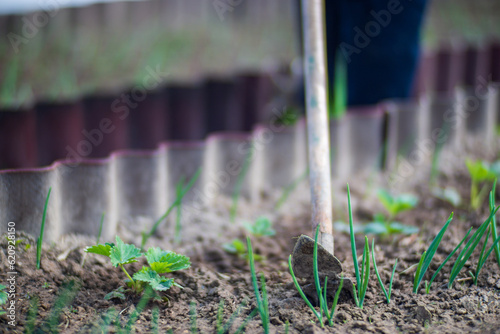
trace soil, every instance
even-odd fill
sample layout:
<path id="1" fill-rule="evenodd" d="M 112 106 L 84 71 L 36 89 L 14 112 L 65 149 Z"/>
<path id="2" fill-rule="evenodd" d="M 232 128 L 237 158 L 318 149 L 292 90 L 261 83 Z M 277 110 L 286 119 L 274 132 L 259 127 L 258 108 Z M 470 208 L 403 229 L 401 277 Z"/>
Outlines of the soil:
<path id="1" fill-rule="evenodd" d="M 253 217 L 257 213 L 270 213 L 277 233 L 272 237 L 252 237 L 254 252 L 266 258 L 256 263 L 256 270 L 264 274 L 269 298 L 270 333 L 294 333 L 399 333 L 500 333 L 500 270 L 493 253 L 482 270 L 477 287 L 473 285 L 468 272 L 474 270 L 478 256 L 477 251 L 467 263 L 452 288 L 446 287 L 452 263 L 447 264 L 433 283 L 429 294 L 425 294 L 423 284 L 418 294 L 412 293 L 415 265 L 451 212 L 455 212 L 455 217 L 444 237 L 426 276 L 427 280 L 463 237 L 470 226 L 478 227 L 489 214 L 486 205 L 476 214 L 465 207 L 455 208 L 449 204 L 432 196 L 425 183 L 414 187 L 413 192 L 420 197 L 418 208 L 398 215 L 397 219 L 405 224 L 419 226 L 420 233 L 408 236 L 398 235 L 376 238 L 376 260 L 382 279 L 387 286 L 394 262 L 398 259 L 391 302 L 387 305 L 372 267 L 369 285 L 363 309 L 359 309 L 350 298 L 343 298 L 336 311 L 333 327 L 321 327 L 296 290 L 288 270 L 288 258 L 299 234 L 311 234 L 307 184 L 303 183 L 280 211 L 272 210 L 279 192 L 263 194 L 267 200 L 257 209 L 242 199 L 239 216 Z M 223 199 L 218 207 L 206 209 L 202 219 L 189 218 L 193 224 L 184 231 L 184 241 L 178 246 L 170 239 L 172 226 L 166 225 L 159 236 L 149 241 L 149 245 L 170 249 L 190 256 L 193 266 L 187 270 L 167 274 L 184 288 L 175 287 L 167 291 L 163 301 L 150 301 L 133 326 L 137 333 L 154 332 L 155 313 L 158 309 L 158 332 L 191 333 L 194 319 L 199 333 L 216 333 L 219 305 L 223 299 L 223 325 L 239 308 L 239 312 L 228 332 L 234 333 L 256 306 L 248 265 L 245 259 L 225 252 L 221 245 L 237 237 L 244 241 L 245 233 L 240 220 L 231 224 L 226 210 L 231 202 Z M 35 325 L 42 332 L 49 330 L 43 324 L 54 312 L 56 298 L 67 284 L 73 284 L 74 298 L 67 301 L 60 314 L 56 314 L 57 329 L 62 333 L 103 333 L 102 325 L 114 309 L 116 320 L 109 328 L 110 333 L 117 332 L 128 320 L 138 306 L 141 297 L 126 292 L 125 300 L 116 299 L 105 300 L 104 296 L 113 290 L 123 286 L 125 277 L 121 270 L 112 266 L 105 257 L 89 254 L 86 258 L 85 267 L 81 266 L 84 247 L 95 243 L 93 238 L 81 236 L 67 236 L 56 244 L 44 244 L 41 270 L 35 270 L 36 242 L 31 236 L 17 235 L 23 241 L 17 247 L 16 269 L 18 273 L 16 287 L 17 327 L 9 327 L 5 316 L 0 317 L 0 332 L 22 333 L 30 327 L 27 316 L 31 303 L 38 298 L 38 314 Z M 376 212 L 383 212 L 371 189 L 361 182 L 351 185 L 355 222 L 366 221 Z M 335 255 L 342 263 L 345 275 L 354 278 L 349 237 L 343 233 L 335 236 Z M 464 170 L 440 176 L 440 185 L 456 187 L 467 204 L 470 181 Z M 338 201 L 337 219 L 345 219 L 345 187 L 336 190 Z M 258 314 L 246 324 L 245 333 L 263 333 L 261 320 Z M 0 281 L 6 282 L 6 240 L 2 237 Z M 135 232 L 122 229 L 118 234 L 127 241 L 139 244 Z M 361 254 L 364 236 L 356 235 L 358 254 Z M 127 265 L 131 272 L 140 269 L 144 262 Z M 31 245 L 30 249 L 24 250 L 27 243 Z"/>

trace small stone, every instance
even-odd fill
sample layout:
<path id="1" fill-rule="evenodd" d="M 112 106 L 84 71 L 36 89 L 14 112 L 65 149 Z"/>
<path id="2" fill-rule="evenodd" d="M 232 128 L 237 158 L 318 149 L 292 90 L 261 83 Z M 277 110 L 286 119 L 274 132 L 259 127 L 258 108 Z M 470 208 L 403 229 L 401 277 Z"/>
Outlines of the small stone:
<path id="1" fill-rule="evenodd" d="M 467 310 L 464 308 L 459 308 L 458 310 L 457 308 L 456 314 L 463 315 L 467 314 Z"/>

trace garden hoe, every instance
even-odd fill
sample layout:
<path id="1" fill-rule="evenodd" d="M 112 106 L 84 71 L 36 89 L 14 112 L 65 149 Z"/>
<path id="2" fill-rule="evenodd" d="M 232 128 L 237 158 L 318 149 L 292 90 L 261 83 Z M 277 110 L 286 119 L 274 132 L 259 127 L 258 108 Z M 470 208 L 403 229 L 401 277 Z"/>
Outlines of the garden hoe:
<path id="1" fill-rule="evenodd" d="M 334 257 L 334 242 L 332 224 L 332 210 L 330 152 L 326 92 L 326 70 L 323 16 L 323 0 L 302 0 L 302 6 L 304 34 L 304 60 L 305 76 L 308 142 L 308 149 L 312 210 L 312 218 L 313 236 L 319 224 L 318 247 L 318 269 L 320 280 L 324 281 L 326 275 L 328 278 L 328 294 L 332 299 L 336 291 L 341 278 L 342 267 L 340 261 Z M 292 255 L 292 267 L 296 276 L 307 279 L 309 283 L 313 283 L 313 259 L 314 239 L 301 234 L 294 248 Z M 314 284 L 309 284 L 303 288 L 304 293 L 318 305 L 317 296 Z M 351 279 L 344 278 L 343 288 L 353 294 L 353 285 Z"/>

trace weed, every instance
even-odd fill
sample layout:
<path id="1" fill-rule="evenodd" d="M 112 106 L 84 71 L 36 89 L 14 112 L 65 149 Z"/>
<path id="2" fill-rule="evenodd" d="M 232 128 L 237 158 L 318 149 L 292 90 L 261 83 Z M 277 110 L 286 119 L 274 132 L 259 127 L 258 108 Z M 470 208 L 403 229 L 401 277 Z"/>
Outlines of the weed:
<path id="1" fill-rule="evenodd" d="M 290 195 L 297 187 L 297 186 L 307 178 L 309 174 L 309 169 L 308 169 L 289 185 L 284 188 L 282 194 L 278 200 L 275 207 L 276 210 L 279 210 L 286 201 Z"/>
<path id="2" fill-rule="evenodd" d="M 51 191 L 51 188 L 49 188 L 48 193 L 45 204 L 43 213 L 41 226 L 39 238 L 37 240 L 37 255 L 36 257 L 37 261 L 36 263 L 37 269 L 40 269 L 41 261 L 41 255 L 43 239 L 43 238 L 46 216 L 48 204 Z"/>
<path id="3" fill-rule="evenodd" d="M 163 221 L 168 217 L 173 209 L 179 206 L 182 200 L 185 195 L 192 187 L 201 174 L 201 168 L 199 168 L 192 177 L 188 183 L 183 189 L 182 192 L 179 192 L 175 201 L 173 202 L 164 215 L 163 215 L 155 222 L 153 226 L 149 232 L 142 232 L 141 250 L 144 250 L 144 246 L 146 245 L 148 239 L 154 234 L 161 223 Z"/>
<path id="4" fill-rule="evenodd" d="M 189 307 L 190 305 L 189 310 L 191 325 L 190 330 L 191 328 L 191 334 L 197 334 L 198 332 L 197 322 L 197 318 L 196 303 L 193 301 L 191 301 Z"/>
<path id="5" fill-rule="evenodd" d="M 490 211 L 494 210 L 495 206 L 495 199 L 496 189 L 497 179 L 494 180 L 492 191 L 490 192 L 489 203 Z M 498 237 L 496 219 L 496 215 L 494 215 L 491 220 L 491 229 L 492 233 L 491 233 L 493 242 L 497 237 Z M 500 246 L 497 244 L 494 249 L 495 249 L 495 256 L 499 267 L 500 269 Z"/>

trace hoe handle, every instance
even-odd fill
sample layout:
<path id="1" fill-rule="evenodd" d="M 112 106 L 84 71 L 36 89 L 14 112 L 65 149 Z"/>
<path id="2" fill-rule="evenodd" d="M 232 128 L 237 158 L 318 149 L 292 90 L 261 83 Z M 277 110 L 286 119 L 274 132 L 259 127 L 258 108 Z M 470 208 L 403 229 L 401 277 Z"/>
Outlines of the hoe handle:
<path id="1" fill-rule="evenodd" d="M 330 152 L 326 92 L 326 72 L 323 11 L 324 5 L 323 0 L 302 0 L 303 25 L 304 29 L 304 60 L 305 76 L 308 141 L 311 197 L 312 203 L 312 219 L 313 231 L 320 224 L 320 244 L 333 254 L 332 213 L 331 181 L 330 172 Z"/>

